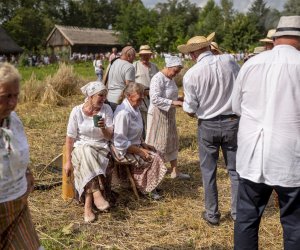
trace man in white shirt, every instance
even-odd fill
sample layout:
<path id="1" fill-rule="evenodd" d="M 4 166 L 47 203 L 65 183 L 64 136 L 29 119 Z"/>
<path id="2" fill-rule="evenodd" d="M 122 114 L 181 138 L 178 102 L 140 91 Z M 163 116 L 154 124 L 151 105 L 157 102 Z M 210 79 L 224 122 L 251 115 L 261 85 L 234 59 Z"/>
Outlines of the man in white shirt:
<path id="1" fill-rule="evenodd" d="M 278 194 L 280 210 L 280 219 L 283 227 L 284 243 L 284 250 L 299 249 L 300 245 L 300 98 L 300 16 L 283 16 L 280 20 L 275 34 L 274 49 L 263 52 L 248 60 L 241 69 L 237 78 L 233 96 L 233 110 L 241 116 L 238 134 L 237 171 L 240 176 L 234 241 L 235 249 L 258 249 L 258 233 L 261 217 L 273 190 Z"/>
<path id="2" fill-rule="evenodd" d="M 188 54 L 197 62 L 193 67 L 188 70 L 183 79 L 184 93 L 185 94 L 183 106 L 183 110 L 192 116 L 198 117 L 198 135 L 200 166 L 205 196 L 205 211 L 202 216 L 204 220 L 213 225 L 218 225 L 220 220 L 220 215 L 218 207 L 218 193 L 216 181 L 217 162 L 219 157 L 219 150 L 221 147 L 231 182 L 231 216 L 234 220 L 236 216 L 236 200 L 238 181 L 238 177 L 235 164 L 237 145 L 237 132 L 239 119 L 232 111 L 231 99 L 234 82 L 239 70 L 239 66 L 230 55 L 213 55 L 210 49 L 210 45 L 215 33 L 213 33 L 206 38 L 202 36 L 197 36 L 190 39 L 187 44 L 178 46 L 178 50 L 183 53 Z"/>
<path id="3" fill-rule="evenodd" d="M 136 53 L 135 49 L 131 46 L 127 46 L 122 49 L 122 53 L 120 58 L 116 59 L 111 65 L 109 69 L 108 78 L 108 94 L 107 98 L 113 111 L 115 110 L 119 102 L 122 92 L 126 85 L 130 82 L 135 82 L 135 69 L 132 64 L 135 59 Z"/>

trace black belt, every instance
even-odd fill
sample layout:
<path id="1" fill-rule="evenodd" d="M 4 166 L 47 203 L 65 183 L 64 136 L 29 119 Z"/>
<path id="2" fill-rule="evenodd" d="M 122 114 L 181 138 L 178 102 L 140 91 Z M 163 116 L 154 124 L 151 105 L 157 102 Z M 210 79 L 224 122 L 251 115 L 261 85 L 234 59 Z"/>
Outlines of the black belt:
<path id="1" fill-rule="evenodd" d="M 237 119 L 240 118 L 236 115 L 234 114 L 231 114 L 227 115 L 219 115 L 215 117 L 208 119 L 199 119 L 199 121 L 217 121 L 224 120 L 229 118 L 233 119 Z"/>

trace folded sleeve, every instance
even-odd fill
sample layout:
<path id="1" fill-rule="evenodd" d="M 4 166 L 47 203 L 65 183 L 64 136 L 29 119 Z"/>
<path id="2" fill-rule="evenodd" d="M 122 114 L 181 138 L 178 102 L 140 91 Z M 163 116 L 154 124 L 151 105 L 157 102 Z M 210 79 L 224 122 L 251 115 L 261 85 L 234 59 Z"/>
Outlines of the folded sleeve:
<path id="1" fill-rule="evenodd" d="M 188 113 L 196 113 L 198 109 L 199 105 L 198 98 L 196 95 L 196 91 L 194 87 L 188 77 L 185 76 L 183 79 L 184 95 L 183 110 Z"/>
<path id="2" fill-rule="evenodd" d="M 235 114 L 239 116 L 241 115 L 241 111 L 242 93 L 241 83 L 242 81 L 242 72 L 240 71 L 234 85 L 232 96 L 232 109 Z"/>
<path id="3" fill-rule="evenodd" d="M 77 114 L 78 116 L 78 111 L 79 111 L 77 107 L 76 107 L 74 108 L 73 108 L 70 114 L 68 123 L 67 128 L 67 136 L 72 138 L 76 139 L 78 134 L 78 119 Z"/>
<path id="4" fill-rule="evenodd" d="M 149 93 L 150 99 L 153 105 L 160 109 L 165 111 L 169 111 L 170 108 L 172 103 L 172 100 L 163 97 L 164 89 L 165 88 L 163 80 L 158 77 L 153 77 L 150 84 L 150 89 Z"/>

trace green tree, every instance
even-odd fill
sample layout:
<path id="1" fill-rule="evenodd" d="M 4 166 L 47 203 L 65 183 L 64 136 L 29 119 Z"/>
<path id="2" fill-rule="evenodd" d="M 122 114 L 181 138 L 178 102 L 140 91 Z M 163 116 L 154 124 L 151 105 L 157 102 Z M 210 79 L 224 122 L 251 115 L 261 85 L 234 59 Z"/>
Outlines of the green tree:
<path id="1" fill-rule="evenodd" d="M 42 39 L 46 36 L 44 26 L 45 25 L 43 16 L 34 9 L 25 8 L 21 7 L 21 8 L 17 9 L 14 16 L 8 21 L 4 25 L 4 27 L 9 33 L 17 42 L 21 46 L 26 48 L 30 50 L 35 50 L 39 48 L 43 44 L 44 40 Z"/>
<path id="2" fill-rule="evenodd" d="M 286 15 L 300 15 L 300 0 L 287 0 L 287 1 L 284 6 L 284 12 L 282 12 Z"/>
<path id="3" fill-rule="evenodd" d="M 251 18 L 248 16 L 241 13 L 238 13 L 229 27 L 228 31 L 225 35 L 223 45 L 227 50 L 232 51 L 243 51 L 247 50 L 248 51 L 252 49 L 258 42 L 257 36 L 259 34 L 257 30 L 256 24 L 252 22 Z"/>
<path id="4" fill-rule="evenodd" d="M 247 14 L 251 21 L 252 22 L 256 24 L 257 29 L 259 33 L 257 39 L 259 38 L 260 34 L 264 34 L 267 30 L 266 28 L 267 18 L 270 11 L 270 7 L 266 7 L 266 2 L 263 0 L 255 0 L 250 7 L 248 12 Z"/>

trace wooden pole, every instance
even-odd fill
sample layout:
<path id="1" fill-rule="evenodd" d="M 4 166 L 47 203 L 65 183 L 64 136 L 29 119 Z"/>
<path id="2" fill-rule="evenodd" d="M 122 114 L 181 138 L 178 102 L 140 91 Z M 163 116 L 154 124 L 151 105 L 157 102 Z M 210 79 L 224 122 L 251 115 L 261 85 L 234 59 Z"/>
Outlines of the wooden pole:
<path id="1" fill-rule="evenodd" d="M 66 162 L 66 145 L 63 146 L 63 150 L 62 173 L 62 198 L 66 201 L 67 201 L 74 198 L 74 178 L 73 173 L 68 177 L 65 172 L 63 168 Z"/>

